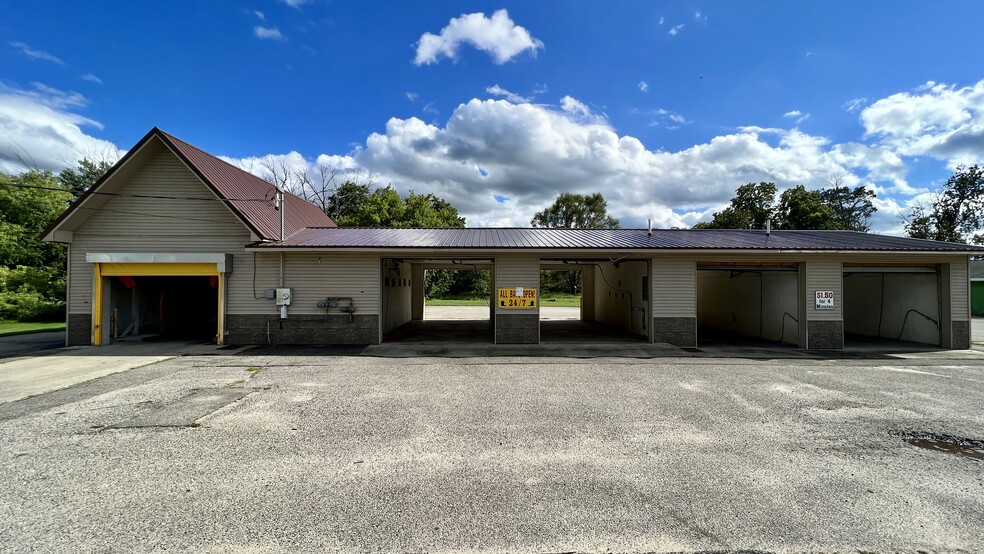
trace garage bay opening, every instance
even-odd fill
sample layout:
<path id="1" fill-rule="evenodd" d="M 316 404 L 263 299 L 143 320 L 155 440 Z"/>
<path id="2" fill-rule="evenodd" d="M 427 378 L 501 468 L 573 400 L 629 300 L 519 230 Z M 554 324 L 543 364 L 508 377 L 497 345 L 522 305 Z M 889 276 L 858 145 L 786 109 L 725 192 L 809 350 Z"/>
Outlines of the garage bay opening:
<path id="1" fill-rule="evenodd" d="M 709 262 L 697 264 L 697 322 L 698 346 L 709 346 L 719 343 L 738 345 L 753 345 L 757 343 L 780 344 L 795 346 L 800 345 L 800 323 L 802 319 L 798 307 L 799 288 L 798 265 L 794 263 L 777 263 L 748 264 Z"/>
<path id="2" fill-rule="evenodd" d="M 135 337 L 143 339 L 188 340 L 215 341 L 218 319 L 218 278 L 214 276 L 110 276 L 108 301 L 104 307 L 106 311 L 110 341 L 124 340 Z"/>
<path id="3" fill-rule="evenodd" d="M 649 304 L 649 271 L 650 263 L 648 259 L 608 259 L 541 260 L 540 286 L 541 290 L 540 321 L 540 342 L 545 343 L 586 343 L 647 342 L 649 338 L 650 309 Z"/>
<path id="4" fill-rule="evenodd" d="M 494 307 L 492 280 L 494 264 L 492 260 L 446 259 L 383 259 L 382 288 L 383 342 L 493 343 L 494 339 L 492 314 Z"/>
<path id="5" fill-rule="evenodd" d="M 940 323 L 941 319 L 941 308 L 939 270 L 936 266 L 924 266 L 892 267 L 845 263 L 843 270 L 845 346 L 857 346 L 868 343 L 905 342 L 933 345 L 941 345 Z"/>

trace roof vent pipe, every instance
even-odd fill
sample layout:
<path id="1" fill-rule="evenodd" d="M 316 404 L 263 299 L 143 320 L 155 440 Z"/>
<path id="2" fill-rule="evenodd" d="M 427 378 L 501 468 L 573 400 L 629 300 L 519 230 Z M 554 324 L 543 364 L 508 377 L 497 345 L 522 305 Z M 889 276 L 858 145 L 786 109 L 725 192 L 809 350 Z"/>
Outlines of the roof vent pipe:
<path id="1" fill-rule="evenodd" d="M 768 218 L 766 224 L 766 236 L 770 236 L 771 234 L 771 218 Z"/>
<path id="2" fill-rule="evenodd" d="M 652 220 L 650 218 L 648 221 L 648 235 L 650 238 L 653 234 Z"/>

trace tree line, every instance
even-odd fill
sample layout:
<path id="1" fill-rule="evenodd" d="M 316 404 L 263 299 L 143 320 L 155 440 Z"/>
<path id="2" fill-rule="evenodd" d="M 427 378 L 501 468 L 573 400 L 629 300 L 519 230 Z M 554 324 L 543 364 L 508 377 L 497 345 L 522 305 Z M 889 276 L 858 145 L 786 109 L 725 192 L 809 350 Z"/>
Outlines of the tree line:
<path id="1" fill-rule="evenodd" d="M 64 170 L 57 175 L 49 171 L 33 170 L 13 175 L 0 173 L 0 319 L 27 321 L 53 321 L 64 320 L 67 259 L 65 245 L 41 241 L 41 232 L 112 166 L 106 161 L 83 160 L 77 167 Z"/>
<path id="2" fill-rule="evenodd" d="M 876 194 L 862 186 L 852 188 L 835 183 L 827 188 L 819 190 L 808 190 L 801 185 L 785 190 L 777 199 L 777 186 L 772 182 L 747 183 L 738 188 L 729 206 L 719 212 L 714 213 L 711 221 L 695 224 L 695 229 L 764 229 L 768 225 L 776 229 L 849 230 L 866 232 L 870 227 L 870 218 L 876 210 L 872 202 Z"/>
<path id="3" fill-rule="evenodd" d="M 769 223 L 773 229 L 808 230 L 846 230 L 868 232 L 871 217 L 877 210 L 873 203 L 876 194 L 862 186 L 852 188 L 835 181 L 827 187 L 817 190 L 808 190 L 802 185 L 787 189 L 777 196 L 777 186 L 772 182 L 749 183 L 738 188 L 728 207 L 714 213 L 711 221 L 695 224 L 695 229 L 764 229 Z M 917 204 L 902 218 L 907 237 L 953 242 L 983 244 L 984 239 L 984 171 L 978 165 L 959 166 L 935 193 L 929 205 Z"/>

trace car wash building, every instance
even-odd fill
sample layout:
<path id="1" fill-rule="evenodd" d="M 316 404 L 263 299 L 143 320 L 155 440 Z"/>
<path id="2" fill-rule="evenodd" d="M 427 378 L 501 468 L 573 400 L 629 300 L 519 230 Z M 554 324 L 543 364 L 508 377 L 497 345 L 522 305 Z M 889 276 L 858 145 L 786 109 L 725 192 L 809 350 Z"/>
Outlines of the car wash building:
<path id="1" fill-rule="evenodd" d="M 708 340 L 761 340 L 812 349 L 842 349 L 854 340 L 901 340 L 952 349 L 971 347 L 969 257 L 984 254 L 983 247 L 844 231 L 481 228 L 439 229 L 340 228 L 317 207 L 155 128 L 47 229 L 44 239 L 69 244 L 67 343 L 100 345 L 143 334 L 212 340 L 220 344 L 377 344 L 398 336 L 405 341 L 424 316 L 424 275 L 429 269 L 464 269 L 489 272 L 492 281 L 487 321 L 467 330 L 470 340 L 499 344 L 528 344 L 572 339 L 594 342 L 617 340 L 664 343 L 687 348 Z M 543 269 L 577 272 L 583 284 L 579 322 L 565 326 L 541 318 L 540 276 Z M 429 340 L 453 334 L 429 332 Z"/>

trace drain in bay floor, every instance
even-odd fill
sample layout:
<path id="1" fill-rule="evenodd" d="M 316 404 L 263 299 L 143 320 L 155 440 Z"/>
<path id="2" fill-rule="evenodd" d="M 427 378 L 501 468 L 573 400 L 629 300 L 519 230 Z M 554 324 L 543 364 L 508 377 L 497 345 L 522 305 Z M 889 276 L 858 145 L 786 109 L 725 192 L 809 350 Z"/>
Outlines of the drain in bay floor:
<path id="1" fill-rule="evenodd" d="M 917 447 L 935 451 L 949 453 L 984 461 L 984 440 L 970 439 L 947 434 L 927 432 L 909 431 L 899 431 L 890 433 Z"/>

